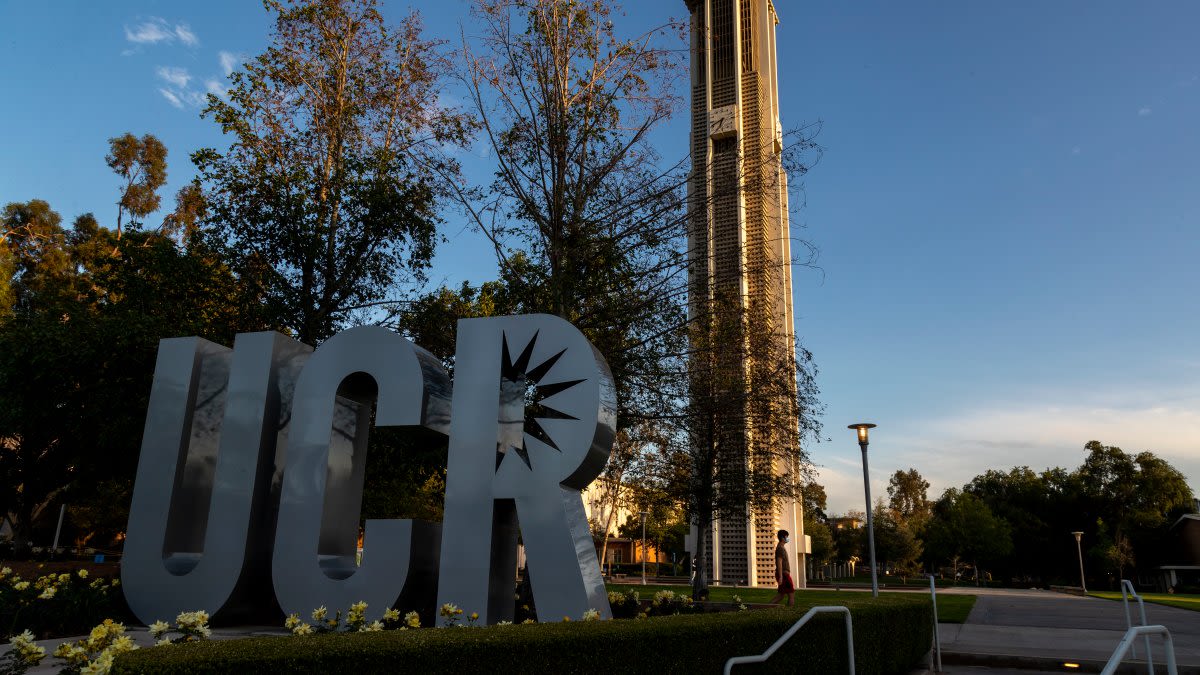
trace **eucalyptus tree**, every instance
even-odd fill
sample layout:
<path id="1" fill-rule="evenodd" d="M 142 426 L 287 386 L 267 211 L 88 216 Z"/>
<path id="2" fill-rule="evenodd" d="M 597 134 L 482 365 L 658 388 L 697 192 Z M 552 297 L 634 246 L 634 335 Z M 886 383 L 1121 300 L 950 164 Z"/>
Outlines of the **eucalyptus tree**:
<path id="1" fill-rule="evenodd" d="M 105 159 L 107 164 L 123 181 L 118 202 L 118 214 L 116 226 L 117 240 L 122 237 L 125 215 L 129 216 L 129 227 L 134 230 L 141 225 L 144 218 L 159 209 L 162 200 L 157 191 L 167 182 L 167 150 L 164 144 L 152 134 L 146 134 L 139 138 L 130 132 L 109 139 L 110 152 Z"/>
<path id="2" fill-rule="evenodd" d="M 193 154 L 207 202 L 207 225 L 202 231 L 209 245 L 223 248 L 243 284 L 254 287 L 277 325 L 307 343 L 320 342 L 355 317 L 380 310 L 394 314 L 410 285 L 423 283 L 437 237 L 442 177 L 456 178 L 459 165 L 442 149 L 464 142 L 470 131 L 469 120 L 439 101 L 448 65 L 438 42 L 423 38 L 420 17 L 412 13 L 395 25 L 386 23 L 374 0 L 265 0 L 275 24 L 269 47 L 232 74 L 226 98 L 210 94 L 204 114 L 214 119 L 231 139 L 227 149 L 205 148 Z"/>

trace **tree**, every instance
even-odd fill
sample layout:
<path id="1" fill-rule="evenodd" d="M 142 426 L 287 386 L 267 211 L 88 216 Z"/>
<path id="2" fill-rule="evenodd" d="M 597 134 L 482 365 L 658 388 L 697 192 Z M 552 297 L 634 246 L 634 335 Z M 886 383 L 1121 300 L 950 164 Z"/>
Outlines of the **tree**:
<path id="1" fill-rule="evenodd" d="M 111 536 L 124 527 L 125 504 L 113 502 L 133 480 L 143 417 L 154 367 L 154 354 L 161 338 L 192 334 L 229 344 L 236 332 L 258 328 L 246 324 L 232 275 L 219 261 L 177 247 L 171 240 L 147 232 L 127 231 L 119 241 L 113 231 L 101 228 L 89 214 L 78 218 L 70 232 L 50 228 L 39 250 L 43 259 L 71 261 L 66 267 L 53 273 L 35 260 L 23 264 L 22 302 L 0 332 L 0 509 L 13 523 L 18 543 L 28 542 L 48 511 L 68 497 L 73 506 L 92 504 L 88 523 Z"/>
<path id="2" fill-rule="evenodd" d="M 593 515 L 593 537 L 601 539 L 600 561 L 602 565 L 607 559 L 607 548 L 611 532 L 615 529 L 617 515 L 621 509 L 633 503 L 633 493 L 640 484 L 644 492 L 647 488 L 643 481 L 638 480 L 642 471 L 647 447 L 653 440 L 653 430 L 647 424 L 618 429 L 609 459 L 599 478 L 599 511 Z M 648 504 L 650 500 L 643 496 L 641 501 Z"/>
<path id="3" fill-rule="evenodd" d="M 158 138 L 151 134 L 146 134 L 140 139 L 130 133 L 109 139 L 110 152 L 105 159 L 108 166 L 124 180 L 118 203 L 118 216 L 116 228 L 117 239 L 121 239 L 124 216 L 128 213 L 130 229 L 134 229 L 143 224 L 141 220 L 158 209 L 161 201 L 157 191 L 166 183 L 166 165 L 167 149 Z"/>
<path id="4" fill-rule="evenodd" d="M 458 196 L 471 222 L 492 241 L 504 284 L 522 311 L 553 313 L 575 324 L 607 359 L 618 389 L 619 418 L 630 422 L 655 418 L 671 406 L 671 393 L 661 386 L 671 358 L 682 352 L 684 274 L 682 187 L 686 178 L 681 163 L 663 170 L 648 136 L 678 104 L 673 84 L 685 74 L 674 43 L 657 44 L 666 27 L 628 38 L 618 35 L 612 3 L 563 0 L 475 0 L 473 12 L 483 34 L 464 46 L 463 80 L 496 169 L 491 186 L 459 191 Z"/>
<path id="5" fill-rule="evenodd" d="M 803 512 L 806 518 L 811 517 L 818 522 L 824 522 L 828 519 L 825 510 L 827 507 L 827 496 L 825 487 L 813 481 L 809 481 L 801 488 L 803 496 Z"/>
<path id="6" fill-rule="evenodd" d="M 74 289 L 63 284 L 71 275 L 71 261 L 66 246 L 66 233 L 61 226 L 61 217 L 46 201 L 34 199 L 28 202 L 7 204 L 0 215 L 0 244 L 4 250 L 5 265 L 9 271 L 6 294 L 11 298 L 12 307 L 26 311 L 32 311 L 74 294 Z"/>
<path id="7" fill-rule="evenodd" d="M 997 518 L 982 500 L 970 493 L 951 488 L 947 490 L 934 506 L 933 513 L 926 530 L 925 549 L 934 561 L 951 561 L 957 570 L 958 560 L 969 560 L 975 568 L 976 583 L 980 578 L 979 569 L 980 563 L 988 565 L 995 563 L 1012 551 L 1012 530 L 1008 523 L 1001 518 Z"/>
<path id="8" fill-rule="evenodd" d="M 457 177 L 457 164 L 440 153 L 441 144 L 464 143 L 469 130 L 466 118 L 438 103 L 447 64 L 434 43 L 421 38 L 419 17 L 411 14 L 395 27 L 386 25 L 373 0 L 266 0 L 264 4 L 275 16 L 275 28 L 269 48 L 232 75 L 227 100 L 210 94 L 205 111 L 233 138 L 228 150 L 204 149 L 193 154 L 208 204 L 208 244 L 222 249 L 244 285 L 257 287 L 277 326 L 292 331 L 299 341 L 315 345 L 352 319 L 382 308 L 393 319 L 404 284 L 423 281 L 436 242 L 437 200 L 445 177 Z"/>
<path id="9" fill-rule="evenodd" d="M 805 512 L 804 523 L 804 531 L 811 539 L 812 544 L 811 559 L 815 565 L 824 565 L 835 559 L 837 551 L 831 531 L 827 523 Z"/>
<path id="10" fill-rule="evenodd" d="M 916 469 L 911 468 L 907 471 L 897 470 L 890 478 L 887 490 L 889 498 L 889 506 L 898 516 L 901 522 L 909 523 L 916 529 L 920 529 L 928 516 L 930 507 L 927 497 L 927 491 L 929 484 Z"/>
<path id="11" fill-rule="evenodd" d="M 680 102 L 675 85 L 684 81 L 682 25 L 664 26 L 631 38 L 618 31 L 613 3 L 569 0 L 475 0 L 473 13 L 481 25 L 481 36 L 465 41 L 463 79 L 496 169 L 489 189 L 461 189 L 457 195 L 471 221 L 493 243 L 503 282 L 520 310 L 554 313 L 578 326 L 610 363 L 618 394 L 619 418 L 628 424 L 649 420 L 673 425 L 677 437 L 651 467 L 657 480 L 705 533 L 716 517 L 745 518 L 748 498 L 757 514 L 788 497 L 797 497 L 807 461 L 798 441 L 813 430 L 816 396 L 810 352 L 797 359 L 789 327 L 773 326 L 751 336 L 742 329 L 750 303 L 728 298 L 734 317 L 715 330 L 711 308 L 696 300 L 688 308 L 690 275 L 708 274 L 706 259 L 689 271 L 685 185 L 697 158 L 663 165 L 648 139 Z M 700 380 L 694 373 L 719 359 L 752 353 L 761 367 L 752 376 L 714 365 Z M 744 446 L 738 419 L 756 425 L 750 462 L 737 465 Z M 711 198 L 728 198 L 736 184 L 715 191 Z M 705 585 L 702 554 L 697 590 Z M 742 339 L 751 337 L 762 341 L 762 349 Z"/>
<path id="12" fill-rule="evenodd" d="M 885 566 L 890 566 L 902 575 L 902 579 L 906 582 L 907 577 L 917 575 L 921 569 L 918 560 L 922 553 L 922 546 L 915 536 L 908 522 L 903 517 L 901 512 L 893 508 L 886 507 L 880 499 L 875 508 L 874 519 L 876 550 L 877 560 Z"/>
<path id="13" fill-rule="evenodd" d="M 687 403 L 677 422 L 681 439 L 673 444 L 667 457 L 673 468 L 669 485 L 676 499 L 685 505 L 702 537 L 711 532 L 713 523 L 722 519 L 735 522 L 774 513 L 782 501 L 803 499 L 802 486 L 808 483 L 810 467 L 804 442 L 819 439 L 821 427 L 817 371 L 811 352 L 769 330 L 770 323 L 755 322 L 755 330 L 747 330 L 746 311 L 731 301 L 694 324 L 689 341 Z M 707 555 L 703 541 L 697 544 L 693 597 L 700 598 L 707 586 Z"/>

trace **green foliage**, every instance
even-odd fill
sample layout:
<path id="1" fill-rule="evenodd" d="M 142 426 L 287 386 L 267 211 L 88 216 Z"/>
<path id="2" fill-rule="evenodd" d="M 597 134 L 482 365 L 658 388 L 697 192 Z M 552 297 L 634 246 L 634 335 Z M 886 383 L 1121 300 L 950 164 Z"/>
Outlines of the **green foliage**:
<path id="1" fill-rule="evenodd" d="M 200 246 L 182 250 L 173 241 L 153 232 L 129 231 L 119 240 L 114 232 L 101 228 L 90 214 L 79 217 L 70 233 L 61 229 L 58 217 L 44 202 L 8 205 L 5 210 L 6 229 L 18 259 L 13 284 L 18 301 L 0 336 L 0 508 L 13 522 L 19 546 L 32 538 L 32 531 L 69 495 L 72 508 L 80 507 L 81 524 L 109 539 L 124 528 L 126 499 L 135 468 L 143 414 L 148 396 L 159 339 L 196 334 L 228 345 L 237 331 L 258 329 L 253 313 L 245 311 L 237 284 L 227 267 Z"/>
<path id="2" fill-rule="evenodd" d="M 139 229 L 144 218 L 158 209 L 161 201 L 157 191 L 166 183 L 167 149 L 153 134 L 146 134 L 140 139 L 129 132 L 121 136 L 109 139 L 110 152 L 105 159 L 108 166 L 124 181 L 118 202 L 117 237 L 122 236 L 124 216 L 129 214 L 129 229 Z"/>
<path id="3" fill-rule="evenodd" d="M 988 470 L 963 487 L 965 491 L 978 497 L 1017 534 L 1012 552 L 999 561 L 998 569 L 1005 578 L 1077 583 L 1078 568 L 1072 531 L 1083 531 L 1083 546 L 1089 572 L 1111 572 L 1112 583 L 1132 566 L 1149 569 L 1170 561 L 1172 536 L 1167 528 L 1190 507 L 1192 494 L 1185 477 L 1170 464 L 1148 451 L 1133 455 L 1093 440 L 1082 448 L 1087 453 L 1081 466 L 1073 472 L 1058 467 L 1037 473 L 1027 467 L 1017 467 L 1007 472 Z"/>
<path id="4" fill-rule="evenodd" d="M 233 74 L 226 98 L 210 95 L 205 110 L 233 140 L 226 150 L 206 148 L 193 154 L 207 202 L 205 240 L 222 253 L 269 313 L 272 325 L 291 330 L 300 341 L 315 345 L 349 323 L 379 309 L 395 311 L 403 285 L 424 280 L 436 240 L 437 200 L 447 181 L 457 178 L 457 164 L 440 152 L 441 145 L 465 142 L 469 121 L 438 103 L 446 63 L 434 43 L 421 38 L 419 17 L 412 14 L 394 26 L 386 24 L 374 0 L 267 0 L 264 4 L 275 20 L 269 48 Z"/>
<path id="5" fill-rule="evenodd" d="M 0 640 L 27 629 L 40 639 L 82 634 L 108 617 L 123 616 L 127 610 L 116 581 L 100 578 L 87 578 L 85 570 L 44 575 L 34 579 L 23 579 L 0 567 Z"/>
<path id="6" fill-rule="evenodd" d="M 809 607 L 598 622 L 578 622 L 465 629 L 431 629 L 285 638 L 265 638 L 188 644 L 143 650 L 118 657 L 112 673 L 166 674 L 172 673 L 319 672 L 392 673 L 399 663 L 410 672 L 577 673 L 610 672 L 713 672 L 732 656 L 761 653 Z M 859 597 L 845 602 L 852 612 L 857 673 L 907 673 L 928 650 L 932 635 L 931 609 L 927 598 L 905 597 L 871 599 Z M 759 672 L 843 672 L 847 669 L 844 623 L 841 616 L 823 615 L 816 617 L 766 664 Z"/>
<path id="7" fill-rule="evenodd" d="M 902 577 L 915 576 L 920 570 L 917 560 L 922 555 L 922 544 L 915 536 L 909 523 L 895 510 L 877 507 L 874 516 L 876 555 L 878 561 L 895 569 Z"/>
<path id="8" fill-rule="evenodd" d="M 914 530 L 919 530 L 928 517 L 930 510 L 930 504 L 926 494 L 929 484 L 916 469 L 911 468 L 907 471 L 897 470 L 890 478 L 887 490 L 889 498 L 889 507 L 897 515 L 901 522 L 911 525 Z"/>
<path id="9" fill-rule="evenodd" d="M 995 516 L 984 502 L 972 494 L 951 488 L 943 496 L 934 507 L 934 516 L 927 527 L 925 545 L 936 560 L 964 560 L 975 564 L 977 574 L 979 565 L 991 565 L 1010 553 L 1012 548 L 1012 531 L 1007 522 Z"/>
<path id="10" fill-rule="evenodd" d="M 827 524 L 806 513 L 804 521 L 805 534 L 811 537 L 812 547 L 811 555 L 814 564 L 821 565 L 831 562 L 836 556 L 837 551 L 830 528 Z"/>

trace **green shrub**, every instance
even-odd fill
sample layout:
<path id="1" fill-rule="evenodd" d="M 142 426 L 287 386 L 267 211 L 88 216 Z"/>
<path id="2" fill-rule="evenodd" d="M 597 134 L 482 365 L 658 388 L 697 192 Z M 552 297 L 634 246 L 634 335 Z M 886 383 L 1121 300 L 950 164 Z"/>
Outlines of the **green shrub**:
<path id="1" fill-rule="evenodd" d="M 806 610 L 807 606 L 742 612 L 671 616 L 632 620 L 416 630 L 251 639 L 183 644 L 141 650 L 118 657 L 112 673 L 151 674 L 278 672 L 352 672 L 358 675 L 395 672 L 584 673 L 600 672 L 699 673 L 718 672 L 729 657 L 761 653 Z M 846 603 L 852 611 L 857 672 L 863 675 L 905 673 L 930 649 L 932 613 L 928 599 L 912 597 L 864 599 Z M 834 673 L 847 672 L 844 624 L 841 615 L 818 615 L 764 666 L 737 668 L 736 672 L 787 672 Z"/>

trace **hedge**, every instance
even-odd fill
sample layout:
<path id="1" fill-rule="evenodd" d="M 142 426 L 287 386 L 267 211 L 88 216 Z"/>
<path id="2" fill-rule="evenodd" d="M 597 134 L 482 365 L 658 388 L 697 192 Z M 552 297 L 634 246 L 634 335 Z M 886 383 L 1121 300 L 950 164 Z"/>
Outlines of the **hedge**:
<path id="1" fill-rule="evenodd" d="M 177 674 L 271 672 L 436 673 L 593 673 L 598 672 L 717 673 L 729 657 L 761 653 L 816 601 L 796 607 L 630 620 L 414 630 L 210 641 L 143 649 L 118 657 L 112 674 Z M 857 672 L 861 675 L 907 673 L 929 651 L 932 637 L 932 611 L 927 597 L 869 598 L 846 603 L 852 612 Z M 839 613 L 817 616 L 763 666 L 738 667 L 736 673 L 773 672 L 847 673 L 844 619 Z"/>

